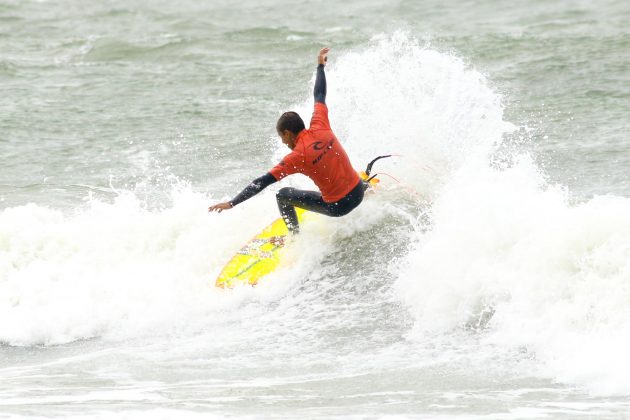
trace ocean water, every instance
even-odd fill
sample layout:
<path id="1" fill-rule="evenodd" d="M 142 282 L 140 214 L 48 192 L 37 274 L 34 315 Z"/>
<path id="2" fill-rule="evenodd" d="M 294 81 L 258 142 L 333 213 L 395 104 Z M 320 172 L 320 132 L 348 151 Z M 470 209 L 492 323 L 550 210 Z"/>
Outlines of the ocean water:
<path id="1" fill-rule="evenodd" d="M 322 1 L 104 2 L 0 1 L 0 418 L 349 418 L 621 418 L 630 416 L 630 152 L 627 133 L 630 120 L 630 6 L 623 1 L 505 2 Z M 313 221 L 288 249 L 286 265 L 256 287 L 222 291 L 212 286 L 223 265 L 245 241 L 277 216 L 274 194 L 281 186 L 313 187 L 309 181 L 294 175 L 226 213 L 207 214 L 208 205 L 233 196 L 287 153 L 275 133 L 275 119 L 287 109 L 310 115 L 317 52 L 323 45 L 332 47 L 327 73 L 330 120 L 357 170 L 378 154 L 397 155 L 376 164 L 382 187 L 346 218 Z"/>

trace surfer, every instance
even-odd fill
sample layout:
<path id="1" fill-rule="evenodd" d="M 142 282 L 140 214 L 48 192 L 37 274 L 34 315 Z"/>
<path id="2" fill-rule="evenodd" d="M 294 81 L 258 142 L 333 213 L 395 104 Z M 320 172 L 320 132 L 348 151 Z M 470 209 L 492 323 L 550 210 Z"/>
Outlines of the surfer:
<path id="1" fill-rule="evenodd" d="M 227 210 L 252 197 L 268 186 L 291 174 L 300 173 L 311 178 L 320 191 L 309 191 L 286 187 L 279 190 L 276 197 L 281 215 L 291 233 L 298 233 L 299 225 L 295 207 L 334 217 L 344 216 L 358 206 L 362 201 L 366 184 L 360 178 L 353 168 L 343 147 L 332 131 L 328 117 L 328 109 L 325 103 L 326 93 L 326 79 L 324 69 L 329 48 L 321 48 L 318 57 L 318 64 L 314 92 L 314 110 L 308 130 L 301 117 L 295 112 L 285 112 L 278 120 L 276 126 L 277 132 L 283 142 L 291 151 L 274 167 L 264 175 L 254 180 L 232 200 L 213 205 L 208 208 L 209 212 Z"/>

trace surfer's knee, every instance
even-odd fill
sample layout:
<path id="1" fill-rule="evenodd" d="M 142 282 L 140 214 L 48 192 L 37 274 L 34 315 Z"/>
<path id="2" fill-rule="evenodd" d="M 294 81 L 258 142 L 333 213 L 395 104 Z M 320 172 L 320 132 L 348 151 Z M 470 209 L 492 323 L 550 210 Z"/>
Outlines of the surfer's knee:
<path id="1" fill-rule="evenodd" d="M 292 196 L 293 196 L 293 194 L 294 188 L 290 187 L 282 187 L 276 194 L 277 199 L 280 200 L 288 198 Z"/>

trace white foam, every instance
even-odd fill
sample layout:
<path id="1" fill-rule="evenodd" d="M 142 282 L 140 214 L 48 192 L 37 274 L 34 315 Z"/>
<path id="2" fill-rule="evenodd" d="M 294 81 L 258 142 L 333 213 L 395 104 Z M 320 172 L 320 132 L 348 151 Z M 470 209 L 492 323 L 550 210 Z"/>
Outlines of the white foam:
<path id="1" fill-rule="evenodd" d="M 395 153 L 404 157 L 379 162 L 376 169 L 386 171 L 395 168 L 395 173 L 403 178 L 406 184 L 413 184 L 421 194 L 429 196 L 446 174 L 463 163 L 471 153 L 484 154 L 500 139 L 502 134 L 513 126 L 502 120 L 501 97 L 488 87 L 482 74 L 470 68 L 459 58 L 430 49 L 401 31 L 391 36 L 376 36 L 365 49 L 349 51 L 332 50 L 330 62 L 326 69 L 328 91 L 326 99 L 332 128 L 345 147 L 356 169 L 362 169 L 375 156 Z M 313 102 L 309 93 L 306 100 L 295 108 L 308 125 L 312 111 Z M 286 153 L 286 148 L 279 145 L 275 160 Z"/>
<path id="2" fill-rule="evenodd" d="M 565 382 L 582 385 L 594 392 L 629 394 L 630 363 L 626 356 L 630 351 L 630 200 L 619 197 L 598 197 L 586 203 L 571 205 L 564 189 L 547 183 L 532 159 L 525 155 L 514 157 L 514 164 L 506 168 L 498 168 L 490 162 L 494 147 L 501 143 L 503 133 L 513 128 L 504 122 L 500 99 L 474 70 L 466 68 L 458 59 L 408 43 L 398 35 L 381 41 L 365 54 L 353 53 L 343 59 L 354 64 L 358 85 L 369 84 L 369 77 L 361 76 L 366 71 L 392 94 L 374 93 L 368 86 L 366 97 L 352 103 L 361 122 L 347 125 L 356 135 L 348 134 L 355 151 L 372 132 L 377 138 L 393 138 L 395 147 L 436 169 L 433 173 L 441 182 L 431 183 L 408 168 L 398 167 L 399 176 L 433 198 L 430 229 L 417 232 L 413 249 L 405 260 L 396 285 L 401 299 L 408 305 L 416 320 L 414 336 L 421 337 L 429 331 L 445 334 L 467 325 L 483 325 L 488 313 L 494 312 L 485 334 L 486 340 L 509 349 L 524 348 L 541 362 L 539 374 Z M 379 142 L 369 141 L 368 148 L 374 153 Z M 373 116 L 371 122 L 361 117 L 365 112 Z M 393 124 L 384 131 L 384 122 L 392 120 Z"/>
<path id="3" fill-rule="evenodd" d="M 207 213 L 206 208 L 214 200 L 184 188 L 173 191 L 173 206 L 167 209 L 148 211 L 132 193 L 124 193 L 112 203 L 94 201 L 85 209 L 71 215 L 33 204 L 6 209 L 0 213 L 0 332 L 0 340 L 15 345 L 62 343 L 97 336 L 126 337 L 158 331 L 163 332 L 189 325 L 201 325 L 193 321 L 214 312 L 237 306 L 240 300 L 233 294 L 226 298 L 212 285 L 222 266 L 244 241 L 260 229 L 256 219 L 242 215 L 246 208 L 238 208 L 220 215 Z M 272 208 L 263 205 L 259 207 L 259 218 L 273 220 Z"/>
<path id="4" fill-rule="evenodd" d="M 436 330 L 445 332 L 476 320 L 486 308 L 494 310 L 488 340 L 510 347 L 525 347 L 545 364 L 540 373 L 571 383 L 581 384 L 596 392 L 630 392 L 627 380 L 630 370 L 626 355 L 630 350 L 630 324 L 628 320 L 630 299 L 630 200 L 618 197 L 599 197 L 581 205 L 570 206 L 564 190 L 546 185 L 530 160 L 524 159 L 517 165 L 504 171 L 474 165 L 463 169 L 448 183 L 433 207 L 433 225 L 431 231 L 419 238 L 415 249 L 410 255 L 398 283 L 402 296 L 415 314 L 417 331 Z"/>
<path id="5" fill-rule="evenodd" d="M 208 214 L 206 208 L 217 200 L 194 192 L 188 187 L 177 187 L 172 192 L 172 207 L 148 210 L 135 194 L 123 192 L 111 204 L 94 200 L 85 208 L 69 214 L 33 204 L 5 209 L 0 215 L 0 341 L 13 345 L 58 344 L 94 337 L 117 340 L 153 335 L 194 333 L 216 323 L 251 314 L 243 309 L 244 303 L 252 301 L 264 304 L 278 300 L 292 287 L 308 276 L 339 238 L 367 228 L 376 221 L 373 208 L 362 209 L 355 220 L 333 220 L 329 225 L 316 220 L 306 228 L 287 252 L 287 265 L 255 288 L 244 287 L 231 291 L 216 290 L 214 282 L 222 267 L 243 243 L 260 231 L 261 227 L 278 217 L 273 191 L 266 191 L 246 204 L 225 212 Z"/>

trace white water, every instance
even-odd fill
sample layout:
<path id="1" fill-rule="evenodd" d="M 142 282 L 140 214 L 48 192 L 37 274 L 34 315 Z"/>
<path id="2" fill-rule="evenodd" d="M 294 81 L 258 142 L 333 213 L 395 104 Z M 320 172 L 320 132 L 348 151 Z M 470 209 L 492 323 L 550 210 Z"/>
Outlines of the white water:
<path id="1" fill-rule="evenodd" d="M 398 177 L 407 189 L 383 176 L 383 189 L 347 218 L 313 223 L 294 244 L 290 265 L 258 288 L 226 292 L 213 289 L 212 283 L 225 261 L 250 237 L 277 215 L 273 195 L 275 186 L 232 211 L 207 215 L 207 205 L 222 198 L 184 186 L 174 188 L 168 208 L 151 210 L 132 192 L 121 193 L 111 204 L 92 199 L 72 214 L 33 204 L 5 209 L 0 214 L 0 341 L 13 346 L 53 345 L 97 337 L 107 343 L 138 339 L 167 341 L 211 335 L 212 349 L 227 358 L 234 343 L 255 342 L 260 353 L 298 354 L 296 371 L 315 367 L 322 356 L 308 353 L 314 346 L 330 352 L 327 364 L 337 359 L 340 376 L 371 367 L 425 364 L 432 348 L 445 342 L 459 353 L 484 353 L 471 371 L 484 370 L 489 351 L 533 362 L 535 376 L 584 387 L 593 393 L 630 394 L 628 353 L 630 349 L 630 199 L 608 196 L 573 205 L 562 186 L 549 185 L 529 155 L 515 152 L 497 164 L 497 148 L 515 127 L 503 121 L 501 97 L 490 88 L 482 75 L 456 57 L 431 49 L 398 32 L 392 37 L 378 37 L 362 50 L 338 51 L 327 70 L 331 123 L 358 168 L 375 155 L 395 152 L 404 156 L 379 163 L 377 168 Z M 377 342 L 382 330 L 377 312 L 373 327 L 367 326 L 362 304 L 374 308 L 391 298 L 407 307 L 413 326 L 389 349 L 366 353 L 378 345 L 367 343 L 363 352 L 337 353 L 326 348 L 327 330 L 365 328 L 364 336 Z M 361 248 L 351 239 L 381 228 L 385 243 L 404 244 L 389 249 Z M 388 283 L 349 271 L 356 259 L 376 273 L 384 266 L 396 281 Z M 304 116 L 310 115 L 310 93 L 303 94 L 296 109 Z M 426 349 L 412 355 L 398 349 L 407 345 Z M 461 333 L 472 326 L 474 340 Z M 356 296 L 351 294 L 365 285 L 372 285 Z M 396 228 L 388 229 L 392 219 L 400 221 Z M 449 351 L 440 356 L 448 366 Z M 241 357 L 221 362 L 239 364 Z M 273 159 L 285 152 L 279 145 Z M 197 342 L 185 351 L 195 354 Z M 422 197 L 406 194 L 410 188 Z"/>

